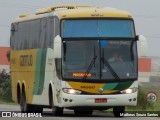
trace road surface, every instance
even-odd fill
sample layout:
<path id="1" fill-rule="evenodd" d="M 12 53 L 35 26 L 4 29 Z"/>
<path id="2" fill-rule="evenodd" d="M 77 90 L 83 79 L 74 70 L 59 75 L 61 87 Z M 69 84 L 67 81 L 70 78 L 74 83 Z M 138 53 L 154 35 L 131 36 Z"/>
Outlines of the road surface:
<path id="1" fill-rule="evenodd" d="M 22 120 L 20 119 L 27 120 L 25 119 L 30 120 L 30 119 L 39 120 L 104 120 L 109 119 L 118 120 L 121 118 L 114 118 L 113 114 L 112 113 L 108 113 L 96 111 L 94 111 L 92 116 L 75 116 L 73 111 L 64 110 L 66 111 L 64 111 L 64 115 L 59 117 L 57 117 L 53 116 L 50 109 L 43 109 L 48 112 L 43 114 L 42 113 L 42 118 L 19 118 L 15 117 L 11 118 L 0 118 L 0 120 L 7 120 L 5 119 L 14 120 Z M 1 112 L 6 111 L 19 111 L 20 109 L 21 108 L 17 105 L 8 105 L 0 104 L 0 110 Z M 138 120 L 136 119 L 141 120 L 160 120 L 160 117 L 123 117 L 123 119 L 128 120 Z"/>

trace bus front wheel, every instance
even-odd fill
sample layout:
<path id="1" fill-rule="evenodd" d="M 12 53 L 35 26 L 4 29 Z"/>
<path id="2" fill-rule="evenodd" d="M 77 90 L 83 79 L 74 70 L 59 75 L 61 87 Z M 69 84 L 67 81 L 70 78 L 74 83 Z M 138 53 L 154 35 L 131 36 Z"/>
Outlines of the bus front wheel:
<path id="1" fill-rule="evenodd" d="M 55 106 L 52 106 L 52 109 L 53 115 L 58 116 L 64 115 L 63 114 L 63 108 Z"/>
<path id="2" fill-rule="evenodd" d="M 117 107 L 113 107 L 113 113 L 115 117 L 123 117 L 125 112 L 125 106 L 115 106 Z"/>

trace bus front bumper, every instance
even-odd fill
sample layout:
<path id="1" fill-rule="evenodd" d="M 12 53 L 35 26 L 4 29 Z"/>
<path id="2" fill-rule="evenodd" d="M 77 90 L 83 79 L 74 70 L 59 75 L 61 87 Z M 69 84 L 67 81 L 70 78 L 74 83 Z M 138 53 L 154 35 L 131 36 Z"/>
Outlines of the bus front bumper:
<path id="1" fill-rule="evenodd" d="M 129 94 L 122 94 L 106 95 L 77 95 L 67 94 L 63 93 L 61 100 L 62 106 L 60 107 L 73 107 L 90 106 L 95 106 L 93 107 L 100 106 L 98 107 L 103 106 L 104 108 L 104 106 L 108 107 L 109 106 L 136 106 L 137 104 L 137 92 Z M 95 101 L 97 100 L 101 100 L 99 102 Z"/>

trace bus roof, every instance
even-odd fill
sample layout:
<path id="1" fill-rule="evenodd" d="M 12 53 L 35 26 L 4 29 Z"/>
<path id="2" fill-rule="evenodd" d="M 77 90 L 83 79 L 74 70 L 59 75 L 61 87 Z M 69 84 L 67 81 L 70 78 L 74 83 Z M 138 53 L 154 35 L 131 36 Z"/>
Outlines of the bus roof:
<path id="1" fill-rule="evenodd" d="M 74 6 L 53 6 L 45 8 L 43 8 L 39 10 L 33 15 L 27 14 L 21 15 L 14 21 L 17 22 L 25 21 L 29 20 L 41 18 L 49 16 L 53 16 L 54 15 L 58 17 L 59 19 L 76 18 L 122 18 L 126 19 L 128 18 L 132 18 L 131 14 L 128 12 L 116 9 L 117 8 L 112 8 L 106 7 L 102 8 L 95 6 L 76 6 L 72 5 Z"/>

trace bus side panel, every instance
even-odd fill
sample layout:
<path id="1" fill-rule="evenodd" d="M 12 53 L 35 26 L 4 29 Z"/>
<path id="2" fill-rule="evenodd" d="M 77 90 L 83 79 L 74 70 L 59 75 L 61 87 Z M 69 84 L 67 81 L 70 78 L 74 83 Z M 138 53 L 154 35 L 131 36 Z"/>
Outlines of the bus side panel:
<path id="1" fill-rule="evenodd" d="M 53 49 L 49 48 L 48 47 L 47 52 L 46 52 L 42 54 L 41 53 L 42 57 L 47 58 L 41 62 L 37 59 L 38 60 L 37 63 L 39 62 L 39 63 L 44 64 L 44 66 L 40 68 L 37 69 L 41 69 L 40 76 L 36 73 L 38 75 L 34 76 L 36 77 L 35 79 L 37 80 L 35 80 L 37 85 L 35 85 L 33 93 L 34 94 L 33 99 L 33 104 L 44 105 L 49 105 L 49 84 L 53 84 L 54 83 L 53 80 L 54 76 L 55 78 L 54 71 L 55 71 L 53 55 Z M 34 90 L 38 87 L 37 86 L 41 87 L 41 91 L 37 92 Z M 54 92 L 54 89 L 52 89 L 52 92 Z M 38 88 L 37 90 L 39 90 Z"/>
<path id="2" fill-rule="evenodd" d="M 17 103 L 18 102 L 17 99 L 17 83 L 15 81 L 14 76 L 14 72 L 11 72 L 11 83 L 12 97 L 13 101 Z"/>
<path id="3" fill-rule="evenodd" d="M 35 74 L 40 74 L 40 76 L 38 75 L 36 75 L 35 82 L 36 83 L 34 88 L 33 95 L 34 93 L 33 98 L 33 102 L 32 102 L 33 104 L 44 105 L 49 105 L 49 84 L 53 84 L 54 83 L 53 81 L 54 75 L 55 77 L 54 72 L 55 69 L 54 64 L 53 53 L 53 49 L 49 48 L 45 50 L 45 53 L 43 48 L 43 52 L 41 53 L 41 57 L 37 57 L 37 61 L 38 60 L 41 58 L 43 58 L 41 62 L 38 64 L 37 62 L 37 67 L 39 68 L 36 68 L 37 73 Z M 37 87 L 41 88 L 42 89 L 37 89 Z M 39 73 L 39 69 L 42 69 L 40 71 Z M 53 91 L 51 92 L 54 92 L 54 89 L 52 89 Z M 45 61 L 44 59 L 45 57 Z M 40 68 L 39 67 L 40 65 Z"/>
<path id="4" fill-rule="evenodd" d="M 37 52 L 36 48 L 31 50 L 21 50 L 11 51 L 11 70 L 12 86 L 13 86 L 12 90 L 13 96 L 13 101 L 14 99 L 17 103 L 17 94 L 16 90 L 17 88 L 17 84 L 20 83 L 21 89 L 21 93 L 22 91 L 22 84 L 23 84 L 25 88 L 26 98 L 26 102 L 30 104 L 31 104 L 33 99 L 33 95 L 32 94 L 35 81 L 35 71 Z"/>

